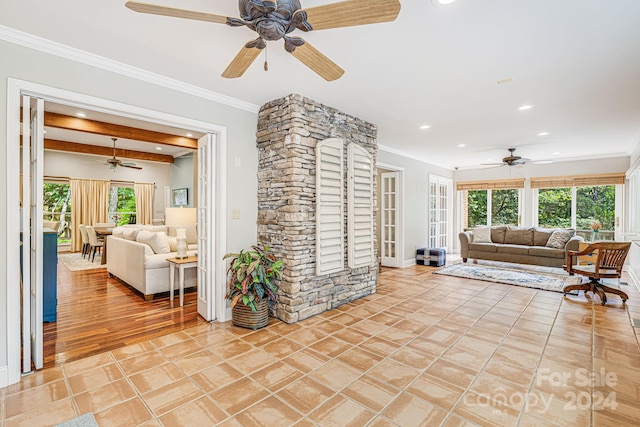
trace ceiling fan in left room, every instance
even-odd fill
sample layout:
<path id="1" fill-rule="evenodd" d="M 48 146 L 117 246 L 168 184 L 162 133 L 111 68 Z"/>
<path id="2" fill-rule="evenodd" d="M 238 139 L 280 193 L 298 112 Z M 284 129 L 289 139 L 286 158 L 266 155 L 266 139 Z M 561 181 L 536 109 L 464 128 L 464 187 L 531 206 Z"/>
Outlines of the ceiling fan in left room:
<path id="1" fill-rule="evenodd" d="M 247 42 L 221 75 L 226 78 L 240 78 L 266 46 L 266 41 L 284 40 L 284 49 L 327 81 L 336 80 L 344 74 L 344 70 L 302 38 L 288 35 L 297 29 L 305 32 L 394 21 L 399 13 L 401 6 L 399 0 L 349 0 L 303 9 L 299 0 L 238 0 L 240 18 L 132 1 L 126 1 L 125 6 L 137 12 L 225 24 L 234 27 L 245 26 L 258 34 L 257 38 Z M 265 60 L 265 72 L 268 67 Z"/>
<path id="2" fill-rule="evenodd" d="M 117 166 L 123 167 L 140 170 L 143 168 L 138 166 L 134 162 L 124 162 L 116 157 L 116 149 L 115 145 L 116 145 L 117 138 L 112 137 L 113 145 L 113 154 L 112 158 L 107 159 L 106 164 L 110 165 L 110 169 L 116 169 Z"/>

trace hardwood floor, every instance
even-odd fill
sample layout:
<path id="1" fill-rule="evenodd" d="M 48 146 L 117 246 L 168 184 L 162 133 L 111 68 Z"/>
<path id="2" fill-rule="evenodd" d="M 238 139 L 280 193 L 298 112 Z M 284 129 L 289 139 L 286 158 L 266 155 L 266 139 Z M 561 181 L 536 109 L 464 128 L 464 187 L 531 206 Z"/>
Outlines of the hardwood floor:
<path id="1" fill-rule="evenodd" d="M 177 292 L 172 303 L 167 294 L 161 294 L 148 302 L 132 288 L 109 276 L 105 268 L 72 272 L 61 261 L 58 265 L 58 290 L 57 322 L 44 324 L 43 334 L 44 350 L 44 367 L 50 367 L 65 362 L 82 358 L 185 329 L 207 322 L 197 314 L 197 296 L 195 292 L 186 293 L 184 306 L 180 307 Z"/>

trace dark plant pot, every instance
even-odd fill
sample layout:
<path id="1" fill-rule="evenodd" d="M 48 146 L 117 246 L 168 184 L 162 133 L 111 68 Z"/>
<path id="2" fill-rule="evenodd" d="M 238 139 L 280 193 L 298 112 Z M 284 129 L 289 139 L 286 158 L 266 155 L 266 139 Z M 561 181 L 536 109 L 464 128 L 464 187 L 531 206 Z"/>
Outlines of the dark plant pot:
<path id="1" fill-rule="evenodd" d="M 240 301 L 232 308 L 232 324 L 235 326 L 256 330 L 265 327 L 268 323 L 268 304 L 266 299 L 261 299 L 257 304 L 257 311 L 253 312 L 250 307 L 245 305 Z"/>

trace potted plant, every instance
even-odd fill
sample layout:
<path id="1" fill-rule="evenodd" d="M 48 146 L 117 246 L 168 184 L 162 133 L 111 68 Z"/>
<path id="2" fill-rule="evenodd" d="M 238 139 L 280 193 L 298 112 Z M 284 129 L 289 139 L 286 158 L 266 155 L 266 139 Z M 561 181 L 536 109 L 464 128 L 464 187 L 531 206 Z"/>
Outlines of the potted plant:
<path id="1" fill-rule="evenodd" d="M 268 325 L 268 300 L 276 301 L 278 288 L 275 280 L 281 277 L 283 266 L 282 260 L 278 260 L 269 246 L 252 246 L 251 250 L 242 250 L 238 253 L 228 253 L 222 259 L 232 258 L 228 271 L 228 289 L 226 298 L 231 300 L 232 314 L 232 325 L 253 329 L 258 329 Z"/>

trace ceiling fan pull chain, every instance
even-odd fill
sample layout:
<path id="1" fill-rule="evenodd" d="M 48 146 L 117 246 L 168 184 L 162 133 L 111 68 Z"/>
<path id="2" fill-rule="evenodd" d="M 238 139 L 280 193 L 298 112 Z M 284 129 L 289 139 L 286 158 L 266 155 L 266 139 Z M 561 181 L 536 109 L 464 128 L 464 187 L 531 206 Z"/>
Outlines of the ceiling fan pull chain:
<path id="1" fill-rule="evenodd" d="M 264 49 L 265 55 L 264 70 L 265 72 L 268 71 L 268 44 Z"/>

